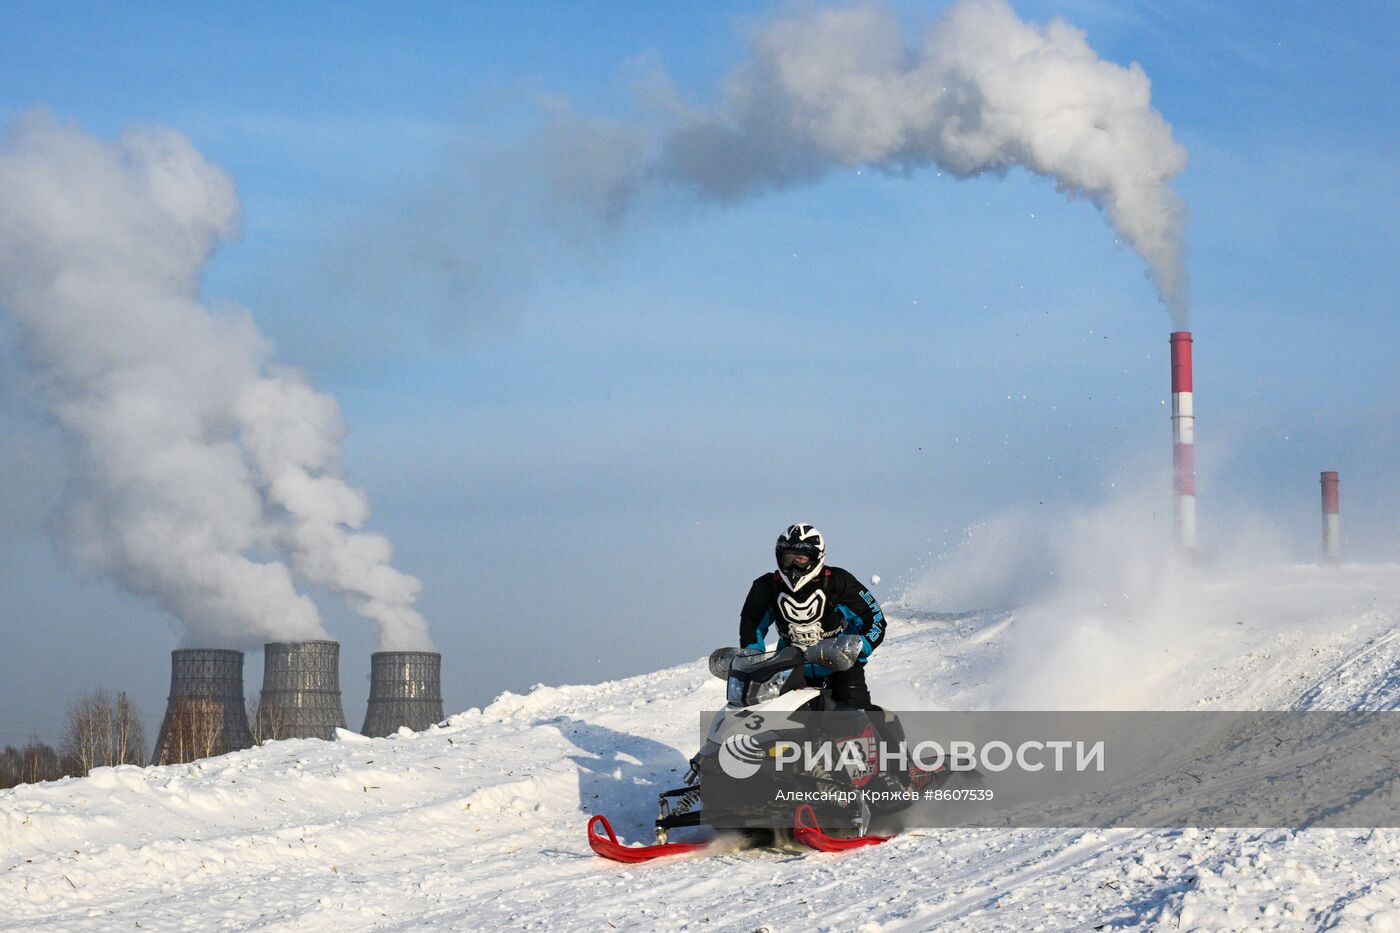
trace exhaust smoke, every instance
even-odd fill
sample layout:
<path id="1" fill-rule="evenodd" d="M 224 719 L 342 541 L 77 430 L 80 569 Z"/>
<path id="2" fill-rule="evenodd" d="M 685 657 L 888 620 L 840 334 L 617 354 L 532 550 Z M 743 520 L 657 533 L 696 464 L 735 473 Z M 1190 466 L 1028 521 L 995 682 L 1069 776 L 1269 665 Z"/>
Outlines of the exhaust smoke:
<path id="1" fill-rule="evenodd" d="M 315 604 L 297 589 L 296 581 L 329 588 L 379 627 L 381 648 L 430 648 L 425 621 L 414 608 L 421 583 L 393 567 L 388 539 L 362 530 L 370 512 L 367 496 L 341 479 L 338 459 L 343 429 L 336 400 L 313 389 L 298 372 L 278 364 L 246 310 L 202 305 L 198 291 L 203 265 L 238 225 L 239 205 L 229 177 L 203 159 L 183 135 L 158 127 L 130 129 L 109 143 L 41 112 L 34 112 L 7 126 L 0 142 L 0 307 L 12 316 L 30 381 L 71 446 L 71 484 L 57 533 L 73 556 L 106 572 L 134 593 L 152 598 L 183 622 L 185 644 L 246 645 L 279 640 L 308 641 L 326 637 Z"/>
<path id="2" fill-rule="evenodd" d="M 330 252 L 344 306 L 365 301 L 426 310 L 435 332 L 447 321 L 489 327 L 522 283 L 519 270 L 585 253 L 631 219 L 651 218 L 650 204 L 678 191 L 703 204 L 731 204 L 819 181 L 836 172 L 863 167 L 905 177 L 930 169 L 962 179 L 1023 169 L 1047 178 L 1070 200 L 1087 200 L 1102 212 L 1120 239 L 1138 252 L 1178 331 L 1190 326 L 1183 253 L 1184 205 L 1169 184 L 1186 166 L 1187 154 L 1151 101 L 1151 83 L 1139 64 L 1120 65 L 1100 59 L 1080 30 L 1060 18 L 1043 25 L 1023 22 L 1005 0 L 959 0 L 917 37 L 908 36 L 894 11 L 877 3 L 808 9 L 765 21 L 754 30 L 747 56 L 726 75 L 711 104 L 696 105 L 683 100 L 657 62 L 643 69 L 641 113 L 625 119 L 590 117 L 556 97 L 540 97 L 543 126 L 517 145 L 485 150 L 450 150 L 431 183 L 380 211 Z"/>
<path id="3" fill-rule="evenodd" d="M 1090 200 L 1146 262 L 1149 275 L 1180 329 L 1189 322 L 1182 250 L 1183 206 L 1168 184 L 1185 166 L 1187 156 L 1150 100 L 1150 82 L 1139 64 L 1122 66 L 1100 59 L 1080 30 L 1058 17 L 1043 27 L 1021 21 L 1006 0 L 960 0 L 911 45 L 893 11 L 875 4 L 814 10 L 769 23 L 755 34 L 750 58 L 732 71 L 724 83 L 724 104 L 715 110 L 683 112 L 680 123 L 664 138 L 655 170 L 717 201 L 733 201 L 772 189 L 813 182 L 837 168 L 868 165 L 899 174 L 932 166 L 961 178 L 1022 168 L 1051 179 L 1067 198 Z"/>

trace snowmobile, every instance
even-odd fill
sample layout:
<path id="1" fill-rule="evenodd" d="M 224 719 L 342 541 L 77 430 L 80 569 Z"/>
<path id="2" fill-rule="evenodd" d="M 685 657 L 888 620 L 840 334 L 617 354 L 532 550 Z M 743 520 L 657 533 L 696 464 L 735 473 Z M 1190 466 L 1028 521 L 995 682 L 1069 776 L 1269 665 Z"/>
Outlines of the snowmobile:
<path id="1" fill-rule="evenodd" d="M 727 682 L 726 706 L 715 714 L 699 752 L 691 760 L 684 786 L 659 795 L 655 846 L 621 845 L 605 816 L 593 816 L 588 825 L 589 843 L 597 855 L 617 861 L 637 862 L 704 849 L 707 842 L 669 842 L 670 830 L 704 825 L 741 832 L 750 846 L 799 844 L 824 851 L 838 851 L 885 842 L 891 836 L 870 834 L 871 823 L 909 805 L 896 799 L 873 809 L 855 789 L 878 787 L 907 793 L 924 788 L 934 776 L 915 767 L 910 774 L 882 774 L 875 744 L 879 736 L 895 743 L 904 739 L 896 721 L 884 714 L 837 705 L 828 689 L 808 684 L 804 671 L 808 661 L 841 671 L 855 663 L 861 647 L 858 635 L 827 639 L 804 650 L 791 644 L 774 650 L 723 648 L 710 654 L 709 671 Z M 867 751 L 857 765 L 844 755 L 845 767 L 822 761 L 781 768 L 777 767 L 778 742 L 805 743 L 828 741 L 840 746 L 854 742 Z M 720 826 L 704 813 L 705 794 L 727 800 Z M 819 718 L 789 715 L 820 711 L 827 714 Z M 896 798 L 898 793 L 883 793 L 882 799 Z"/>

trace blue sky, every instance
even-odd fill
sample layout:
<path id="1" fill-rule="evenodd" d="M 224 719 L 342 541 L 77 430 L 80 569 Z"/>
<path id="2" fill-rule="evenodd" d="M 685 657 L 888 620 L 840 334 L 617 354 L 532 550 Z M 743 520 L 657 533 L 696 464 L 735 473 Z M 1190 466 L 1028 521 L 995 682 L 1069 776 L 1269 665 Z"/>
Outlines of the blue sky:
<path id="1" fill-rule="evenodd" d="M 647 63 L 660 62 L 685 98 L 710 103 L 753 25 L 785 7 L 745 4 L 242 5 L 178 11 L 164 4 L 6 3 L 0 10 L 0 120 L 41 105 L 103 137 L 148 120 L 177 128 L 234 178 L 244 209 L 243 233 L 208 266 L 205 297 L 247 306 L 286 360 L 340 400 L 348 427 L 345 473 L 373 499 L 373 526 L 395 540 L 399 565 L 425 582 L 421 605 L 445 654 L 445 699 L 456 710 L 538 682 L 589 681 L 683 661 L 731 639 L 747 582 L 769 565 L 772 539 L 790 520 L 813 521 L 828 534 L 832 562 L 884 578 L 876 594 L 889 600 L 971 525 L 1007 510 L 1091 507 L 1168 451 L 1167 318 L 1132 252 L 1118 245 L 1098 213 L 1023 172 L 958 182 L 925 170 L 906 177 L 854 171 L 726 208 L 657 203 L 604 236 L 513 226 L 490 280 L 445 309 L 421 307 L 415 287 L 386 266 L 386 297 L 357 293 L 343 253 L 349 234 L 386 225 L 460 151 L 512 153 L 529 144 L 542 96 L 566 98 L 577 112 L 628 119 Z M 1315 556 L 1318 470 L 1340 469 L 1349 551 L 1357 556 L 1395 558 L 1400 499 L 1392 479 L 1400 442 L 1396 260 L 1399 14 L 1392 5 L 1014 3 L 1023 19 L 1069 18 L 1108 61 L 1139 61 L 1153 82 L 1153 102 L 1192 157 L 1175 186 L 1186 200 L 1196 342 L 1203 546 L 1240 510 L 1264 512 L 1279 523 L 1298 557 Z M 0 426 L 5 483 L 0 510 L 0 742 L 56 732 L 60 708 L 87 686 L 129 689 L 153 720 L 162 710 L 174 621 L 56 555 L 44 527 L 63 497 L 63 447 L 18 378 L 4 378 Z M 326 603 L 328 624 L 344 644 L 342 674 L 352 728 L 362 715 L 372 637 L 360 620 Z M 943 6 L 898 4 L 913 26 Z M 510 204 L 490 206 L 492 220 L 510 223 Z"/>

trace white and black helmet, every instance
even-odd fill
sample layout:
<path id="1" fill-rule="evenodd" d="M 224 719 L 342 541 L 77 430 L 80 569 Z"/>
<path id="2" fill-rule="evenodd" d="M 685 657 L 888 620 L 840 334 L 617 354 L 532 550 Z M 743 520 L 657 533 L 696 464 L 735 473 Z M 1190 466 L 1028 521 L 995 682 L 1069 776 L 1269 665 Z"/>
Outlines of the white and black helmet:
<path id="1" fill-rule="evenodd" d="M 825 552 L 824 539 L 821 533 L 810 524 L 800 523 L 792 525 L 776 539 L 775 554 L 780 574 L 790 590 L 796 591 L 814 579 L 822 572 Z"/>

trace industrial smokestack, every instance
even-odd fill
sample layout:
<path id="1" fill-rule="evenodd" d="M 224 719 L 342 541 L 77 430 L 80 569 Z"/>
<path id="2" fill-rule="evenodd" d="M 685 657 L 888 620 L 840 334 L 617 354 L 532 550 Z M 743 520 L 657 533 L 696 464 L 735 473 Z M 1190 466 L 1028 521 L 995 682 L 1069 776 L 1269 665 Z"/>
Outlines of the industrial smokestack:
<path id="1" fill-rule="evenodd" d="M 435 652 L 417 651 L 375 652 L 372 657 L 371 689 L 365 722 L 361 732 L 367 736 L 387 736 L 403 726 L 420 731 L 441 720 L 443 716 L 440 682 L 441 655 Z"/>
<path id="2" fill-rule="evenodd" d="M 1182 552 L 1194 560 L 1197 550 L 1194 439 L 1193 383 L 1192 364 L 1192 336 L 1189 331 L 1172 332 L 1170 339 L 1171 354 L 1174 483 L 1176 504 L 1175 521 L 1177 543 Z"/>
<path id="3" fill-rule="evenodd" d="M 339 643 L 329 640 L 269 643 L 264 646 L 265 655 L 263 684 L 255 724 L 259 741 L 289 738 L 307 738 L 334 739 L 335 728 L 344 728 L 346 723 L 341 700 L 338 672 Z"/>
<path id="4" fill-rule="evenodd" d="M 1336 471 L 1321 472 L 1321 489 L 1324 545 L 1327 563 L 1338 563 L 1340 558 L 1339 476 Z"/>
<path id="5" fill-rule="evenodd" d="M 155 746 L 153 761 L 160 765 L 192 761 L 250 747 L 254 744 L 244 706 L 243 675 L 243 653 L 237 650 L 217 649 L 182 649 L 172 651 L 172 676 L 167 708 Z"/>

